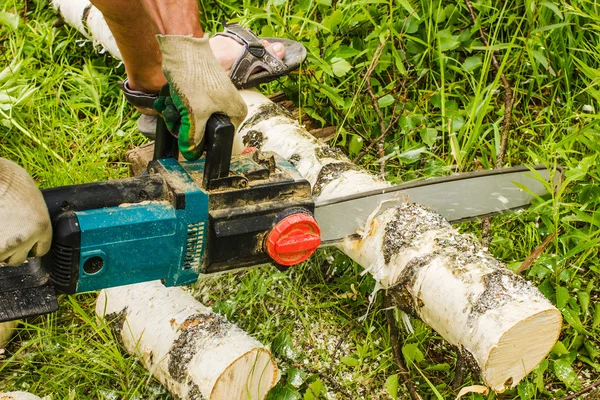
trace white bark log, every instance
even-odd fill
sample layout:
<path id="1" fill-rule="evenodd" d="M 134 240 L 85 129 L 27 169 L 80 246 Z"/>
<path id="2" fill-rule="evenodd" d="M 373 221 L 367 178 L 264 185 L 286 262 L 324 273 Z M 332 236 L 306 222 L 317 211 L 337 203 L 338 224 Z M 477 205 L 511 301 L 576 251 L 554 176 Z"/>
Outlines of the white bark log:
<path id="1" fill-rule="evenodd" d="M 121 55 L 114 38 L 103 17 L 102 13 L 87 0 L 52 0 L 51 4 L 63 19 L 67 23 L 75 28 L 96 46 L 101 46 L 103 50 L 107 50 L 112 56 L 120 60 L 122 59 Z"/>
<path id="2" fill-rule="evenodd" d="M 503 391 L 506 386 L 514 386 L 534 368 L 549 352 L 558 338 L 562 320 L 560 312 L 534 287 L 493 258 L 472 238 L 460 234 L 441 217 L 418 205 L 403 203 L 382 213 L 363 228 L 364 238 L 359 241 L 348 241 L 339 248 L 371 273 L 383 288 L 390 288 L 398 305 L 427 323 L 449 342 L 459 348 L 468 361 L 479 370 L 486 384 L 496 391 Z M 257 92 L 244 90 L 242 94 L 249 108 L 248 116 L 237 135 L 234 151 L 239 152 L 248 145 L 275 152 L 291 161 L 305 178 L 309 180 L 318 199 L 335 198 L 388 185 L 380 179 L 353 166 L 347 158 L 314 138 L 284 111 Z"/>
<path id="3" fill-rule="evenodd" d="M 4 349 L 6 345 L 12 336 L 15 330 L 18 323 L 18 321 L 10 321 L 8 322 L 0 323 L 0 349 Z"/>
<path id="4" fill-rule="evenodd" d="M 562 319 L 559 311 L 535 288 L 508 270 L 483 250 L 475 241 L 459 234 L 447 223 L 421 207 L 406 204 L 386 211 L 363 229 L 367 234 L 363 240 L 343 244 L 340 249 L 359 263 L 385 288 L 393 288 L 400 306 L 421 318 L 452 344 L 458 347 L 479 369 L 486 384 L 497 391 L 503 391 L 506 384 L 513 387 L 537 365 L 549 352 L 558 338 Z M 346 157 L 313 138 L 293 120 L 263 96 L 255 92 L 244 91 L 243 96 L 249 106 L 249 114 L 237 137 L 234 150 L 238 152 L 249 145 L 276 152 L 291 161 L 313 186 L 313 192 L 321 199 L 338 197 L 388 185 L 380 179 L 353 166 Z M 110 49 L 109 39 L 98 21 L 88 33 L 77 28 Z M 72 17 L 64 18 L 77 27 L 84 12 L 73 6 Z M 73 0 L 54 0 L 54 4 L 64 16 L 67 10 L 62 4 L 80 2 Z"/>
<path id="5" fill-rule="evenodd" d="M 140 357 L 144 366 L 177 398 L 188 399 L 263 399 L 279 378 L 279 371 L 269 351 L 257 341 L 243 331 L 200 303 L 180 288 L 166 288 L 159 281 L 102 290 L 97 300 L 96 313 L 110 323 L 118 339 L 129 352 Z"/>
<path id="6" fill-rule="evenodd" d="M 27 392 L 18 391 L 16 392 L 12 392 L 0 393 L 0 400 L 42 400 L 41 398 L 37 396 Z"/>

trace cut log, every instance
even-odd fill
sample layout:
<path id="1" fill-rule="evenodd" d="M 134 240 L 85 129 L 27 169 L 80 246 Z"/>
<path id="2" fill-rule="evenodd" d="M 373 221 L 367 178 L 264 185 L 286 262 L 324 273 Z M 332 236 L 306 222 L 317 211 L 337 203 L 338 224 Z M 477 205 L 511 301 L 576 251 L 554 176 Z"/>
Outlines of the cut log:
<path id="1" fill-rule="evenodd" d="M 6 345 L 12 336 L 16 328 L 18 321 L 10 321 L 8 322 L 0 323 L 0 349 L 4 349 Z"/>
<path id="2" fill-rule="evenodd" d="M 450 343 L 460 349 L 461 354 L 481 375 L 486 385 L 501 393 L 507 386 L 514 387 L 549 353 L 559 336 L 562 320 L 560 312 L 532 285 L 509 270 L 486 251 L 471 237 L 460 234 L 443 218 L 421 206 L 400 201 L 397 207 L 388 209 L 372 220 L 362 231 L 362 240 L 346 242 L 339 246 L 341 250 L 370 272 L 382 288 L 390 290 L 397 306 L 426 322 Z M 277 153 L 290 161 L 311 184 L 317 200 L 336 198 L 386 186 L 385 181 L 356 167 L 340 152 L 315 139 L 285 111 L 257 92 L 242 90 L 242 95 L 248 106 L 249 112 L 236 137 L 234 151 L 238 152 L 249 146 Z"/>
<path id="3" fill-rule="evenodd" d="M 16 392 L 12 392 L 0 393 L 0 400 L 42 400 L 41 398 L 37 396 L 27 392 L 18 391 Z"/>
<path id="4" fill-rule="evenodd" d="M 95 310 L 112 327 L 119 342 L 131 353 L 139 357 L 144 365 L 177 399 L 263 399 L 279 378 L 279 371 L 269 351 L 257 341 L 243 331 L 200 303 L 180 288 L 166 288 L 159 281 L 107 289 L 100 292 Z"/>
<path id="5" fill-rule="evenodd" d="M 96 8 L 87 0 L 51 0 L 52 6 L 64 21 L 75 28 L 96 46 L 101 46 L 102 51 L 106 50 L 114 57 L 121 60 L 122 58 L 113 35 L 107 25 L 101 12 Z"/>

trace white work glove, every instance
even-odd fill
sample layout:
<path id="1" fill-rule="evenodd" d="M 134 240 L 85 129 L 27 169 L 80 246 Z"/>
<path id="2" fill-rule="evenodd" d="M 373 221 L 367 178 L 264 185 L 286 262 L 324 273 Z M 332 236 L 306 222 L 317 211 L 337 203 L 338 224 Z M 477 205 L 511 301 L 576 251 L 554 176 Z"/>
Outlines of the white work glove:
<path id="1" fill-rule="evenodd" d="M 42 256 L 50 249 L 52 234 L 51 224 L 46 204 L 40 191 L 33 180 L 23 168 L 8 160 L 0 158 L 0 263 L 6 263 L 10 265 L 18 265 L 24 262 L 28 255 L 35 256 Z"/>
<path id="2" fill-rule="evenodd" d="M 236 129 L 246 116 L 247 112 L 247 106 L 228 76 L 213 54 L 209 43 L 208 34 L 201 38 L 196 38 L 189 36 L 163 35 L 156 35 L 162 54 L 162 69 L 170 85 L 170 98 L 160 97 L 155 103 L 155 107 L 165 120 L 169 130 L 178 137 L 179 148 L 184 157 L 188 160 L 196 160 L 201 156 L 204 149 L 204 133 L 207 120 L 214 113 L 220 113 L 228 116 Z"/>

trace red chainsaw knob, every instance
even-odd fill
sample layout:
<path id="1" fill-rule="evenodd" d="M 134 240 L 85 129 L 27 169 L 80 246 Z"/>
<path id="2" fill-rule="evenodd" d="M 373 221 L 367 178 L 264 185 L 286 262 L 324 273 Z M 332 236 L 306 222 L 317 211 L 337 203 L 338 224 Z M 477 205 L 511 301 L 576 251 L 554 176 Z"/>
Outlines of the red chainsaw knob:
<path id="1" fill-rule="evenodd" d="M 249 154 L 256 152 L 258 149 L 259 148 L 255 147 L 250 146 L 252 147 L 247 147 L 244 149 L 243 149 L 241 153 L 242 155 Z"/>
<path id="2" fill-rule="evenodd" d="M 315 219 L 308 214 L 302 213 L 297 213 L 286 217 L 277 223 L 268 235 L 266 243 L 266 248 L 269 255 L 276 263 L 286 266 L 290 266 L 301 263 L 311 256 L 321 243 L 320 233 L 320 229 Z"/>

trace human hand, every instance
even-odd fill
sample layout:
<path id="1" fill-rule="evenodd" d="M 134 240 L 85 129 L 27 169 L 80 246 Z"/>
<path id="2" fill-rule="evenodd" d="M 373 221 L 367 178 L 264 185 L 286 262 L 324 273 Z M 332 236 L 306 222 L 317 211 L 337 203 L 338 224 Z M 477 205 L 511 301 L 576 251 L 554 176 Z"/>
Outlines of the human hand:
<path id="1" fill-rule="evenodd" d="M 41 256 L 48 252 L 51 246 L 52 230 L 48 211 L 42 195 L 33 180 L 23 168 L 8 160 L 0 158 L 0 262 L 10 265 L 18 265 L 24 262 L 28 255 L 35 256 Z"/>
<path id="2" fill-rule="evenodd" d="M 178 136 L 179 149 L 187 160 L 196 160 L 201 156 L 204 149 L 204 133 L 207 121 L 213 113 L 227 114 L 233 124 L 237 128 L 247 114 L 247 106 L 232 83 L 229 77 L 214 56 L 210 47 L 207 36 L 200 38 L 188 36 L 156 35 L 163 55 L 163 72 L 170 85 L 170 97 L 159 97 L 155 103 L 155 107 L 164 119 L 170 132 Z"/>

